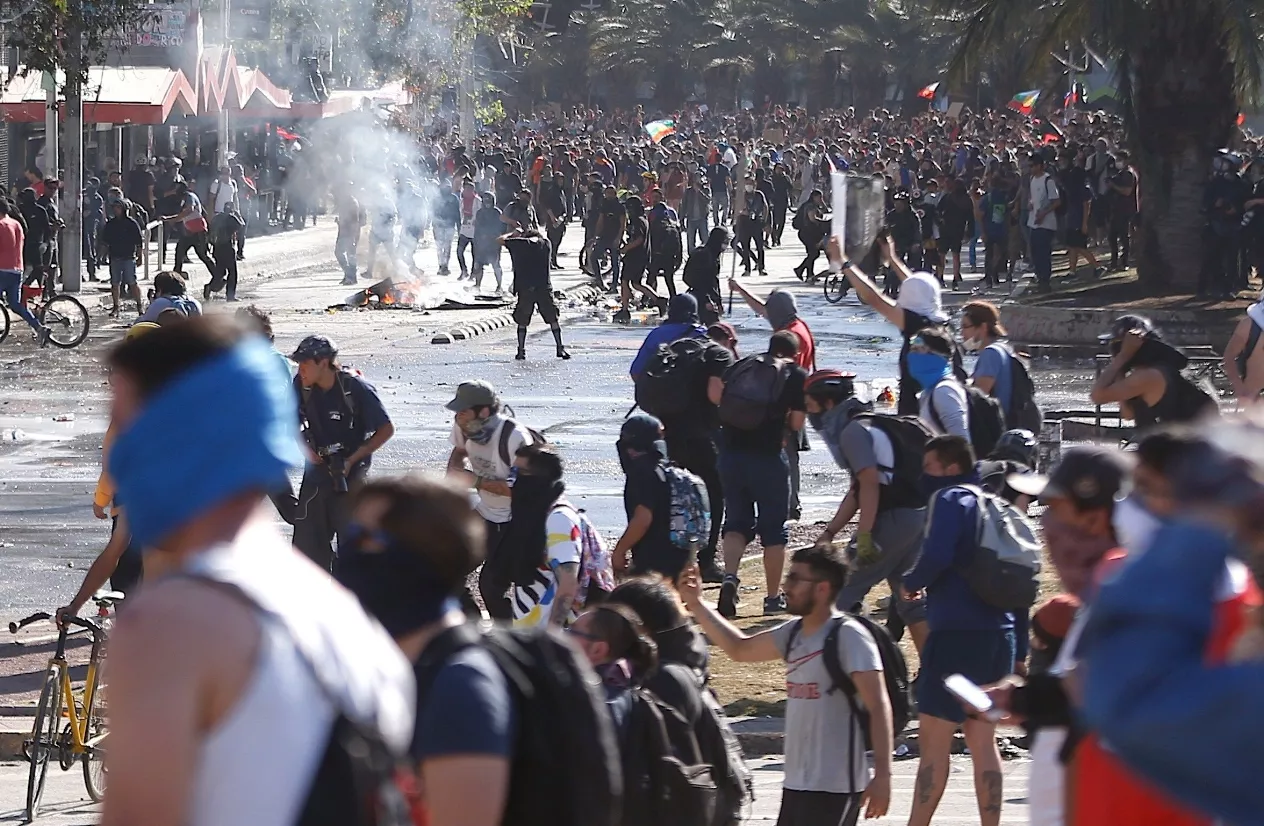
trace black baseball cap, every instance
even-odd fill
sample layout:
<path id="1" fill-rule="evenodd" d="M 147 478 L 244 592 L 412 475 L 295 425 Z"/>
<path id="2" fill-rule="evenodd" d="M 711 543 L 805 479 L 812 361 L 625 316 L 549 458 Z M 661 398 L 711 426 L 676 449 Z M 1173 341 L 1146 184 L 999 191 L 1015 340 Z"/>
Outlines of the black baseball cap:
<path id="1" fill-rule="evenodd" d="M 1080 510 L 1107 507 L 1128 488 L 1132 462 L 1128 456 L 1119 450 L 1093 447 L 1074 447 L 1065 451 L 1059 463 L 1048 476 L 1037 474 L 1012 474 L 1005 479 L 1010 488 L 1020 493 L 1037 497 L 1046 501 L 1052 498 L 1069 498 Z"/>
<path id="2" fill-rule="evenodd" d="M 322 335 L 309 335 L 302 340 L 291 355 L 291 360 L 295 362 L 312 361 L 319 361 L 325 359 L 333 359 L 337 357 L 338 351 L 337 347 L 331 339 Z"/>

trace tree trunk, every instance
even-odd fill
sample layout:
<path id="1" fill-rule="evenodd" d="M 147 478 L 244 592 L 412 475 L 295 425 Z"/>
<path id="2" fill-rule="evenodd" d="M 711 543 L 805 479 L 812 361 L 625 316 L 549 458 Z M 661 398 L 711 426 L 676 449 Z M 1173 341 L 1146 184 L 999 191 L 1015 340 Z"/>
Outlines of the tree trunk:
<path id="1" fill-rule="evenodd" d="M 1141 219 L 1133 253 L 1137 262 L 1139 278 L 1151 293 L 1195 293 L 1203 261 L 1203 221 L 1200 213 L 1203 191 L 1210 166 L 1210 153 L 1190 147 L 1179 154 L 1162 155 L 1142 150 L 1139 160 L 1139 177 L 1141 181 Z"/>
<path id="2" fill-rule="evenodd" d="M 1217 3 L 1196 3 L 1189 0 L 1158 0 L 1147 19 L 1148 36 L 1137 60 L 1135 76 L 1135 123 L 1130 131 L 1137 146 L 1142 203 L 1137 260 L 1140 280 L 1153 292 L 1191 293 L 1196 290 L 1203 259 L 1203 234 L 1202 197 L 1215 151 L 1228 143 L 1239 108 L 1234 87 L 1235 72 L 1222 35 L 1226 24 Z"/>

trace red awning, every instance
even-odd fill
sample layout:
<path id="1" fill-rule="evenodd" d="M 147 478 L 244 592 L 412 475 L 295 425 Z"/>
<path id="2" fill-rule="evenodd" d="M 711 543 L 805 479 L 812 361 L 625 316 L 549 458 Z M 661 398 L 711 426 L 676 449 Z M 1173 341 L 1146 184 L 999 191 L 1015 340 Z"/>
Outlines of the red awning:
<path id="1" fill-rule="evenodd" d="M 173 111 L 187 115 L 197 113 L 196 93 L 182 71 L 164 67 L 94 67 L 89 70 L 89 80 L 84 92 L 84 123 L 141 124 L 164 124 Z M 41 74 L 34 73 L 26 76 L 15 77 L 0 96 L 0 113 L 6 121 L 26 123 L 44 122 L 46 109 L 46 94 L 43 88 Z"/>

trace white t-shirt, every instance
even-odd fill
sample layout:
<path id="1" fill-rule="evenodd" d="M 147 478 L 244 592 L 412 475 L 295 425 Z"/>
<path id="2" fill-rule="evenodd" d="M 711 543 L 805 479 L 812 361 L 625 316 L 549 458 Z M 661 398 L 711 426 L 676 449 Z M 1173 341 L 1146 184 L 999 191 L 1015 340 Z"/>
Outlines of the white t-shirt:
<path id="1" fill-rule="evenodd" d="M 1031 207 L 1028 219 L 1028 226 L 1032 228 L 1057 230 L 1057 217 L 1054 211 L 1050 209 L 1041 221 L 1037 221 L 1037 214 L 1048 207 L 1055 200 L 1060 199 L 1060 194 L 1057 184 L 1047 172 L 1041 176 L 1032 176 L 1030 183 L 1030 203 Z"/>
<path id="2" fill-rule="evenodd" d="M 919 396 L 920 419 L 937 435 L 958 435 L 970 441 L 967 397 L 965 389 L 958 381 L 952 380 L 940 381 L 931 391 L 923 390 Z M 933 397 L 934 411 L 930 411 Z"/>
<path id="3" fill-rule="evenodd" d="M 560 507 L 551 512 L 546 522 L 548 566 L 537 569 L 536 577 L 531 583 L 516 586 L 512 592 L 513 626 L 518 627 L 530 627 L 546 624 L 550 621 L 557 591 L 555 572 L 557 566 L 565 564 L 580 564 L 582 555 L 582 530 L 577 518 L 578 514 L 571 507 Z M 573 621 L 577 615 L 577 606 L 573 606 L 567 622 Z"/>
<path id="4" fill-rule="evenodd" d="M 489 440 L 484 445 L 466 438 L 460 427 L 453 423 L 450 439 L 453 446 L 464 449 L 468 457 L 472 471 L 479 477 L 497 481 L 506 481 L 509 477 L 510 467 L 518 449 L 524 445 L 533 442 L 530 433 L 524 426 L 516 423 L 508 438 L 507 453 L 511 464 L 504 463 L 500 451 L 502 431 L 509 419 L 501 417 Z M 500 524 L 509 522 L 511 517 L 511 501 L 509 497 L 479 489 L 479 500 L 475 510 L 487 521 Z"/>
<path id="5" fill-rule="evenodd" d="M 893 478 L 893 472 L 882 470 L 882 468 L 893 468 L 895 463 L 894 452 L 890 438 L 883 431 L 863 421 L 861 425 L 870 436 L 873 446 L 873 451 L 877 464 L 880 485 L 890 485 Z"/>
<path id="6" fill-rule="evenodd" d="M 235 202 L 237 194 L 237 183 L 231 180 L 226 183 L 220 179 L 216 179 L 210 185 L 210 195 L 213 201 L 214 214 L 221 214 L 227 206 Z"/>

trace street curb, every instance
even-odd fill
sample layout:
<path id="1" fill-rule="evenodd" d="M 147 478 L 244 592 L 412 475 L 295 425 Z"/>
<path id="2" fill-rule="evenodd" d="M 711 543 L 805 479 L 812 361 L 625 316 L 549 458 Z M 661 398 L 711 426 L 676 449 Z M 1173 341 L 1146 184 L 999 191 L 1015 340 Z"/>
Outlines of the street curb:
<path id="1" fill-rule="evenodd" d="M 485 333 L 505 328 L 513 324 L 513 312 L 510 308 L 435 333 L 431 340 L 431 344 L 449 344 L 466 340 Z M 567 300 L 588 301 L 602 294 L 600 288 L 593 285 L 581 285 L 561 291 Z"/>
<path id="2" fill-rule="evenodd" d="M 29 725 L 27 731 L 0 731 L 0 760 L 24 759 L 22 748 L 24 738 L 29 735 Z M 33 725 L 33 717 L 30 724 Z"/>

